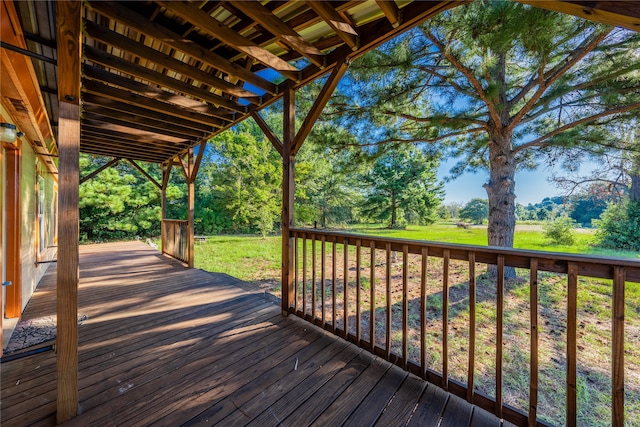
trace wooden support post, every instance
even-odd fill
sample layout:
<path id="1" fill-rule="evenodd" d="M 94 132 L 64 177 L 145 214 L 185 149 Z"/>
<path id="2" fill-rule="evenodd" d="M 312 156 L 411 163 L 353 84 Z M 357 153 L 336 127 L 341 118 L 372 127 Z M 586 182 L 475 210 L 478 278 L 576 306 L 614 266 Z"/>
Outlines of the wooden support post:
<path id="1" fill-rule="evenodd" d="M 59 156 L 59 206 L 58 227 L 59 233 L 57 275 L 57 422 L 61 423 L 70 419 L 77 415 L 78 407 L 78 335 L 77 313 L 79 274 L 79 159 L 80 135 L 80 79 L 82 30 L 81 25 L 82 3 L 78 1 L 60 1 L 56 3 L 57 21 L 59 124 L 58 142 Z"/>
<path id="2" fill-rule="evenodd" d="M 288 315 L 290 306 L 294 300 L 293 267 L 293 240 L 290 236 L 290 228 L 294 227 L 294 203 L 295 183 L 294 179 L 295 161 L 295 154 L 292 150 L 295 136 L 295 93 L 293 89 L 287 89 L 284 94 L 284 104 L 283 123 L 284 127 L 283 136 L 283 148 L 282 157 L 283 161 L 282 206 L 282 311 L 284 316 Z"/>
<path id="3" fill-rule="evenodd" d="M 166 238 L 167 240 L 165 222 L 167 216 L 166 213 L 167 202 L 166 197 L 166 191 L 171 172 L 173 161 L 169 159 L 169 163 L 162 163 L 162 174 L 161 197 L 161 252 L 164 253 L 166 252 Z"/>
<path id="4" fill-rule="evenodd" d="M 188 191 L 188 264 L 189 268 L 194 268 L 194 244 L 195 240 L 194 235 L 194 221 L 195 217 L 194 213 L 195 209 L 195 164 L 194 149 L 192 146 L 188 151 L 188 175 L 187 179 Z"/>

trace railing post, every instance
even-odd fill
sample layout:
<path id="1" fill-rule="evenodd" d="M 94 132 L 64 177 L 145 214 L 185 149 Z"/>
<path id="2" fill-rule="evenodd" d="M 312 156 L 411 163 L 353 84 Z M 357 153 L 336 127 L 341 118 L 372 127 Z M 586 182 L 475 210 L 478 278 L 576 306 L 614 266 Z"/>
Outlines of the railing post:
<path id="1" fill-rule="evenodd" d="M 294 203 L 295 183 L 294 179 L 295 161 L 295 153 L 292 151 L 295 134 L 295 93 L 293 89 L 287 89 L 284 94 L 283 130 L 283 152 L 282 154 L 283 166 L 282 199 L 282 309 L 283 315 L 288 315 L 291 304 L 294 298 L 293 273 L 293 240 L 290 235 L 290 230 L 294 225 Z"/>
<path id="2" fill-rule="evenodd" d="M 188 218 L 187 237 L 188 241 L 187 248 L 187 261 L 189 268 L 194 268 L 194 244 L 195 240 L 194 235 L 195 231 L 194 230 L 195 192 L 195 166 L 194 149 L 192 146 L 188 151 L 188 172 L 189 176 L 187 177 L 188 191 Z"/>

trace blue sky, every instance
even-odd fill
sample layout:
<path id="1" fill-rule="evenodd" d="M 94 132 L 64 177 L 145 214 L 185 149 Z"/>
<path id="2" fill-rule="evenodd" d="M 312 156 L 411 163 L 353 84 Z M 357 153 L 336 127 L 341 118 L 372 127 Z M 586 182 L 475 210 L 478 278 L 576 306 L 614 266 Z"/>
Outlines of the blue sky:
<path id="1" fill-rule="evenodd" d="M 548 182 L 552 171 L 547 167 L 543 166 L 535 171 L 526 171 L 517 173 L 516 178 L 516 202 L 525 205 L 530 203 L 534 204 L 540 202 L 543 198 L 552 196 L 563 195 L 563 191 L 557 188 L 554 183 Z M 488 175 L 485 171 L 476 173 L 466 173 L 460 177 L 445 184 L 445 203 L 456 202 L 465 203 L 474 198 L 487 198 L 486 190 L 481 186 L 488 181 Z M 438 178 L 442 179 L 447 176 L 449 171 L 456 161 L 454 159 L 441 163 L 438 172 Z"/>

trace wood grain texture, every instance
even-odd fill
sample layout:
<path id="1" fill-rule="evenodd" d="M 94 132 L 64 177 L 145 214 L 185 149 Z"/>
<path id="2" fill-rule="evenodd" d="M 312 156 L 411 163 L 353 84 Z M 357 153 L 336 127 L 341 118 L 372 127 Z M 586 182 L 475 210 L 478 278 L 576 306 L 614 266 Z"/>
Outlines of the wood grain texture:
<path id="1" fill-rule="evenodd" d="M 57 50 L 58 100 L 74 104 L 79 106 L 80 100 L 80 94 L 82 43 L 82 31 L 81 24 L 82 2 L 70 0 L 61 0 L 56 3 Z"/>
<path id="2" fill-rule="evenodd" d="M 625 388 L 624 384 L 625 372 L 624 354 L 625 306 L 625 270 L 621 267 L 614 267 L 613 294 L 612 344 L 612 425 L 616 427 L 623 427 L 625 418 L 624 413 Z"/>
<path id="3" fill-rule="evenodd" d="M 57 338 L 56 342 L 57 354 L 57 421 L 60 423 L 76 416 L 78 408 L 78 324 L 77 319 L 78 309 L 79 257 L 79 155 L 80 139 L 80 105 L 60 101 L 59 136 L 58 140 L 59 154 L 59 199 L 58 232 L 59 233 L 57 263 L 58 267 L 56 300 L 57 304 Z"/>
<path id="4" fill-rule="evenodd" d="M 566 359 L 567 363 L 566 374 L 566 425 L 570 427 L 575 427 L 577 424 L 577 298 L 578 276 L 578 269 L 576 263 L 569 263 L 568 267 L 567 282 L 567 308 Z"/>

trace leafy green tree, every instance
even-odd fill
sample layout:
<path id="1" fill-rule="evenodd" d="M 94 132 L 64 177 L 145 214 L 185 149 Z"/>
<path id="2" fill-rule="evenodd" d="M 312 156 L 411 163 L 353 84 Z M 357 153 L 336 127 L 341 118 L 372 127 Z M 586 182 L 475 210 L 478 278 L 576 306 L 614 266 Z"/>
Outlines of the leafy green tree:
<path id="1" fill-rule="evenodd" d="M 472 221 L 476 224 L 482 224 L 484 220 L 488 218 L 489 210 L 489 202 L 485 199 L 475 198 L 470 201 L 460 210 L 459 214 L 460 218 L 467 219 Z"/>
<path id="2" fill-rule="evenodd" d="M 534 169 L 544 161 L 557 161 L 573 147 L 599 143 L 602 135 L 601 124 L 623 120 L 640 106 L 639 60 L 630 60 L 630 56 L 637 55 L 640 37 L 638 33 L 607 27 L 570 16 L 547 11 L 513 2 L 476 1 L 440 14 L 413 31 L 354 63 L 349 80 L 344 84 L 349 90 L 334 108 L 351 114 L 353 126 L 367 136 L 358 139 L 369 145 L 406 142 L 429 143 L 461 161 L 452 171 L 454 176 L 466 171 L 489 170 L 489 181 L 484 185 L 490 204 L 488 238 L 489 245 L 512 247 L 515 227 L 516 170 Z"/>
<path id="3" fill-rule="evenodd" d="M 206 162 L 199 172 L 203 175 L 199 184 L 200 194 L 212 202 L 213 210 L 205 213 L 220 222 L 214 226 L 228 231 L 241 232 L 259 232 L 264 236 L 271 232 L 279 221 L 281 197 L 280 157 L 253 121 L 245 121 L 234 129 L 223 133 L 210 141 Z"/>
<path id="4" fill-rule="evenodd" d="M 363 212 L 378 220 L 389 221 L 389 228 L 397 227 L 400 212 L 406 216 L 413 215 L 418 218 L 421 223 L 429 224 L 435 222 L 437 215 L 437 209 L 443 196 L 442 184 L 438 182 L 436 177 L 437 161 L 427 156 L 414 146 L 400 146 L 377 157 L 371 169 L 362 176 L 362 182 L 366 186 Z"/>
<path id="5" fill-rule="evenodd" d="M 319 123 L 312 132 L 298 154 L 296 161 L 296 185 L 295 216 L 297 224 L 314 224 L 318 221 L 323 229 L 329 224 L 347 223 L 354 220 L 354 214 L 362 199 L 362 190 L 357 180 L 357 167 L 350 161 L 352 157 L 348 150 L 329 150 L 326 141 L 330 139 L 344 139 L 354 137 L 344 129 L 323 123 Z"/>
<path id="6" fill-rule="evenodd" d="M 597 227 L 596 237 L 598 245 L 604 247 L 625 250 L 640 251 L 640 201 L 626 200 L 620 203 L 610 203 L 599 220 L 593 220 Z"/>

